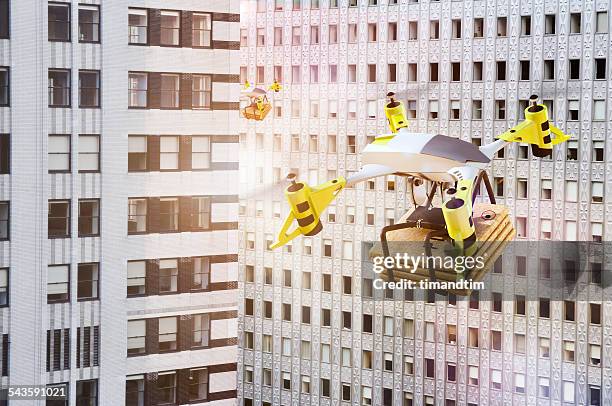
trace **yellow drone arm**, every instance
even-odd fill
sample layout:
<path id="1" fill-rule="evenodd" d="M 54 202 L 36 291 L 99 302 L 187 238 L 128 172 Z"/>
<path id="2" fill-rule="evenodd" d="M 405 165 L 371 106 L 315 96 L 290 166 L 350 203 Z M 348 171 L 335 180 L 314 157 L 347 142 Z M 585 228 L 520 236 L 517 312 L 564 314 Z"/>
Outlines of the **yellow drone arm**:
<path id="1" fill-rule="evenodd" d="M 555 126 L 551 124 L 549 125 L 551 133 L 552 133 L 556 136 L 552 139 L 552 145 L 556 145 L 566 141 L 570 139 L 569 135 L 563 133 L 560 129 Z"/>
<path id="2" fill-rule="evenodd" d="M 536 138 L 535 128 L 536 124 L 532 121 L 528 120 L 525 120 L 516 126 L 501 134 L 496 138 L 502 139 L 508 142 L 515 142 L 534 143 L 531 141 L 539 142 Z"/>
<path id="3" fill-rule="evenodd" d="M 320 215 L 335 198 L 339 192 L 343 189 L 346 184 L 346 180 L 342 177 L 340 177 L 312 188 L 311 196 L 311 200 L 315 213 Z"/>
<path id="4" fill-rule="evenodd" d="M 288 233 L 288 229 L 296 218 L 291 211 L 284 221 L 282 226 L 278 234 L 275 242 L 270 245 L 270 249 L 274 249 L 283 245 L 289 242 L 301 234 L 299 228 L 297 227 L 290 233 Z"/>
<path id="5" fill-rule="evenodd" d="M 275 242 L 269 247 L 272 249 L 279 247 L 287 243 L 299 235 L 313 236 L 319 233 L 322 229 L 322 225 L 320 221 L 320 215 L 336 197 L 340 190 L 344 188 L 346 184 L 346 178 L 340 177 L 311 188 L 305 182 L 294 182 L 285 189 L 285 194 L 290 206 L 291 211 L 286 218 L 281 229 L 278 234 Z M 289 228 L 295 219 L 297 223 L 296 227 L 293 231 L 288 232 Z"/>
<path id="6" fill-rule="evenodd" d="M 517 142 L 526 143 L 531 145 L 534 156 L 541 157 L 550 156 L 552 153 L 553 146 L 568 140 L 569 136 L 565 135 L 562 131 L 553 125 L 549 120 L 547 108 L 544 104 L 536 104 L 537 96 L 532 96 L 531 100 L 531 105 L 524 110 L 525 120 L 513 128 L 505 132 L 497 137 L 509 142 Z"/>

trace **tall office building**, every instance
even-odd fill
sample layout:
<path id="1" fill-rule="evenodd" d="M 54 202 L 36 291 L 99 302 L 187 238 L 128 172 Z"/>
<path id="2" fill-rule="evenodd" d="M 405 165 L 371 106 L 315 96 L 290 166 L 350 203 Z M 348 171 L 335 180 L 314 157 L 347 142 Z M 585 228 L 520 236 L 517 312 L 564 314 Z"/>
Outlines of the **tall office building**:
<path id="1" fill-rule="evenodd" d="M 243 1 L 241 13 L 241 76 L 255 83 L 269 83 L 277 77 L 285 89 L 271 97 L 274 107 L 266 121 L 243 123 L 241 139 L 241 225 L 238 392 L 245 405 L 272 404 L 361 404 L 366 405 L 607 404 L 612 401 L 609 344 L 612 306 L 604 298 L 597 269 L 579 276 L 585 293 L 577 299 L 567 294 L 524 304 L 529 289 L 562 277 L 540 269 L 531 259 L 525 259 L 529 273 L 519 260 L 506 262 L 492 276 L 491 287 L 516 298 L 505 302 L 489 292 L 479 301 L 428 301 L 418 293 L 385 301 L 371 298 L 371 280 L 362 278 L 360 242 L 377 240 L 381 227 L 400 218 L 411 206 L 404 178 L 376 179 L 343 191 L 322 217 L 323 231 L 315 237 L 299 237 L 282 250 L 266 250 L 288 211 L 282 192 L 267 187 L 291 171 L 312 185 L 360 169 L 359 152 L 377 135 L 388 132 L 381 100 L 388 91 L 403 91 L 411 130 L 455 136 L 481 146 L 522 119 L 530 94 L 540 95 L 556 125 L 572 136 L 569 142 L 556 148 L 550 159 L 533 159 L 527 145 L 513 144 L 495 158 L 489 170 L 497 200 L 510 208 L 519 240 L 606 240 L 612 236 L 605 189 L 611 186 L 605 167 L 610 161 L 610 118 L 610 2 L 591 2 L 376 0 L 271 1 Z"/>
<path id="2" fill-rule="evenodd" d="M 237 118 L 239 4 L 235 1 L 79 1 L 0 0 L 0 223 L 1 385 L 41 385 L 67 389 L 68 400 L 24 401 L 24 405 L 92 405 L 235 404 L 237 239 L 238 201 L 238 131 L 232 124 Z"/>

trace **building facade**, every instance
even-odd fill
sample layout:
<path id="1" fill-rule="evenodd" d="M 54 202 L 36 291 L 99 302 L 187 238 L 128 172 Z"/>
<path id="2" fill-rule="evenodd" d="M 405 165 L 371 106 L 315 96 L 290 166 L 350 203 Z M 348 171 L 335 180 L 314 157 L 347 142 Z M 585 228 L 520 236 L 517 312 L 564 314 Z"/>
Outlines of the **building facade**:
<path id="1" fill-rule="evenodd" d="M 211 1 L 76 1 L 0 0 L 0 167 L 0 229 L 0 278 L 2 350 L 1 390 L 10 385 L 39 385 L 67 389 L 67 400 L 25 400 L 30 405 L 74 405 L 235 404 L 238 185 L 238 131 L 232 124 L 238 117 L 239 2 L 231 0 Z"/>
<path id="2" fill-rule="evenodd" d="M 395 90 L 407 106 L 410 130 L 456 136 L 481 146 L 521 120 L 530 95 L 537 94 L 548 107 L 553 122 L 572 138 L 548 159 L 533 159 L 527 145 L 513 144 L 495 158 L 489 170 L 497 200 L 510 208 L 519 240 L 606 241 L 612 236 L 605 192 L 611 185 L 607 172 L 610 144 L 607 133 L 610 122 L 609 2 L 361 0 L 243 1 L 241 13 L 241 79 L 264 85 L 277 78 L 285 88 L 272 96 L 273 110 L 263 122 L 243 121 L 241 138 L 241 187 L 239 309 L 238 395 L 245 405 L 272 404 L 456 405 L 517 404 L 608 404 L 612 399 L 609 343 L 610 302 L 596 271 L 580 275 L 586 294 L 577 298 L 567 294 L 548 300 L 524 300 L 527 289 L 560 276 L 544 272 L 521 271 L 515 260 L 504 260 L 500 275 L 492 275 L 493 287 L 518 299 L 499 301 L 489 292 L 478 301 L 428 300 L 418 293 L 389 300 L 370 298 L 368 280 L 361 277 L 362 241 L 376 241 L 382 226 L 398 220 L 411 206 L 403 178 L 376 179 L 343 191 L 322 217 L 323 231 L 314 238 L 299 237 L 283 249 L 267 250 L 288 211 L 280 186 L 282 178 L 291 171 L 312 185 L 359 170 L 359 151 L 377 135 L 388 132 L 383 107 L 384 94 Z"/>

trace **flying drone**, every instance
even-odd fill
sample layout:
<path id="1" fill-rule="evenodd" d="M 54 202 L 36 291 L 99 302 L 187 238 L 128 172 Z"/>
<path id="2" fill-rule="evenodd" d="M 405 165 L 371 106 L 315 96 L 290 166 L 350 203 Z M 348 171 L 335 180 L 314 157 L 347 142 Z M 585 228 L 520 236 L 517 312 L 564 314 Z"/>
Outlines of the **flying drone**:
<path id="1" fill-rule="evenodd" d="M 270 249 L 285 245 L 299 235 L 314 236 L 323 229 L 319 216 L 344 188 L 381 176 L 394 175 L 407 177 L 410 188 L 423 187 L 426 181 L 431 187 L 427 192 L 425 201 L 418 202 L 412 198 L 416 208 L 407 218 L 405 222 L 384 227 L 380 237 L 384 242 L 388 231 L 412 227 L 430 229 L 449 238 L 454 246 L 465 252 L 477 239 L 473 218 L 473 204 L 483 181 L 491 203 L 496 204 L 486 169 L 496 152 L 513 142 L 530 144 L 533 156 L 544 157 L 552 155 L 553 146 L 568 140 L 569 136 L 550 123 L 546 106 L 537 102 L 538 96 L 531 96 L 528 106 L 525 110 L 525 120 L 507 131 L 497 136 L 494 142 L 481 146 L 449 136 L 409 132 L 405 108 L 402 102 L 396 99 L 394 93 L 389 93 L 385 111 L 391 133 L 376 137 L 373 142 L 367 145 L 361 154 L 362 166 L 360 170 L 347 178 L 339 177 L 311 188 L 306 182 L 297 181 L 295 173 L 288 176 L 290 183 L 284 192 L 291 209 Z M 433 200 L 438 190 L 442 198 L 441 207 L 434 207 Z M 298 223 L 293 230 L 289 231 L 294 222 Z"/>
<path id="2" fill-rule="evenodd" d="M 240 107 L 241 113 L 245 118 L 260 121 L 264 119 L 270 111 L 272 107 L 272 105 L 268 98 L 267 91 L 261 88 L 252 86 L 248 79 L 244 84 L 240 102 L 242 107 Z M 268 88 L 268 90 L 278 93 L 282 89 L 282 85 L 275 79 L 272 84 Z"/>

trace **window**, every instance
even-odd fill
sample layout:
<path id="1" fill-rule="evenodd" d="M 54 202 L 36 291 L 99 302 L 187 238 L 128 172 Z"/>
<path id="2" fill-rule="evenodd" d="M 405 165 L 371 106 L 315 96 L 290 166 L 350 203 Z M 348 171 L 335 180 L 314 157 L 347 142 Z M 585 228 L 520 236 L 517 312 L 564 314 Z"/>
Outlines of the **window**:
<path id="1" fill-rule="evenodd" d="M 207 399 L 208 391 L 208 372 L 207 368 L 199 368 L 195 369 L 189 369 L 188 384 L 189 401 L 201 401 Z"/>
<path id="2" fill-rule="evenodd" d="M 79 201 L 79 221 L 78 219 L 79 233 L 79 237 L 91 236 L 95 236 L 99 235 L 99 224 L 100 210 L 99 206 L 100 202 L 99 199 L 84 199 Z"/>
<path id="3" fill-rule="evenodd" d="M 100 71 L 87 71 L 81 70 L 79 73 L 79 107 L 83 108 L 100 107 Z"/>
<path id="4" fill-rule="evenodd" d="M 180 30 L 180 11 L 170 11 L 162 10 L 161 12 L 160 27 L 161 25 L 160 45 L 165 46 L 179 46 Z"/>
<path id="5" fill-rule="evenodd" d="M 9 106 L 10 102 L 10 92 L 9 67 L 0 67 L 0 106 Z"/>
<path id="6" fill-rule="evenodd" d="M 605 120 L 606 111 L 605 100 L 593 100 L 593 120 L 597 121 L 601 121 Z"/>
<path id="7" fill-rule="evenodd" d="M 82 380 L 76 382 L 76 405 L 81 406 L 98 406 L 98 380 Z"/>
<path id="8" fill-rule="evenodd" d="M 48 93 L 49 99 L 48 101 L 49 107 L 70 107 L 71 102 L 70 89 L 70 70 L 60 70 L 50 69 L 48 73 Z"/>
<path id="9" fill-rule="evenodd" d="M 471 385 L 478 385 L 479 379 L 479 368 L 476 366 L 468 366 L 468 384 Z"/>
<path id="10" fill-rule="evenodd" d="M 497 79 L 498 81 L 502 81 L 506 80 L 506 62 L 504 61 L 497 61 L 496 64 L 497 68 L 496 73 L 497 71 Z"/>
<path id="11" fill-rule="evenodd" d="M 162 352 L 176 350 L 177 348 L 177 317 L 164 317 L 158 319 L 159 327 L 158 326 L 159 347 L 159 351 Z"/>
<path id="12" fill-rule="evenodd" d="M 211 14 L 193 13 L 192 16 L 192 47 L 211 47 L 211 39 L 212 21 Z"/>
<path id="13" fill-rule="evenodd" d="M 357 34 L 358 30 L 357 28 L 357 24 L 349 24 L 348 27 L 348 42 L 351 43 L 356 43 L 357 41 Z"/>
<path id="14" fill-rule="evenodd" d="M 506 106 L 505 100 L 497 100 L 495 101 L 496 113 L 496 119 L 504 120 L 506 118 L 505 114 L 505 110 Z"/>
<path id="15" fill-rule="evenodd" d="M 597 325 L 601 324 L 601 304 L 594 303 L 590 303 L 589 306 L 589 319 L 591 324 L 597 324 Z"/>
<path id="16" fill-rule="evenodd" d="M 209 345 L 210 331 L 210 316 L 207 314 L 200 314 L 192 316 L 192 335 L 191 339 L 192 343 L 192 347 L 206 347 Z"/>
<path id="17" fill-rule="evenodd" d="M 274 30 L 274 45 L 277 46 L 283 45 L 283 27 L 275 27 Z M 276 75 L 275 78 L 277 78 Z"/>
<path id="18" fill-rule="evenodd" d="M 8 306 L 9 302 L 9 268 L 0 268 L 0 307 Z"/>
<path id="19" fill-rule="evenodd" d="M 377 69 L 376 68 L 376 64 L 369 64 L 368 67 L 368 82 L 376 82 L 377 78 L 376 77 L 376 73 Z"/>
<path id="20" fill-rule="evenodd" d="M 292 45 L 300 45 L 301 43 L 301 27 L 297 26 L 293 27 L 292 28 Z"/>
<path id="21" fill-rule="evenodd" d="M 143 320 L 128 320 L 127 325 L 127 355 L 132 356 L 146 353 L 146 320 L 142 319 Z"/>
<path id="22" fill-rule="evenodd" d="M 482 118 L 482 100 L 473 100 L 472 105 L 472 119 L 475 120 L 481 120 Z"/>
<path id="23" fill-rule="evenodd" d="M 71 148 L 71 144 L 70 135 L 50 134 L 48 140 L 48 169 L 49 173 L 70 172 Z"/>
<path id="24" fill-rule="evenodd" d="M 461 19 L 453 19 L 452 22 L 452 38 L 456 39 L 460 39 L 462 36 L 462 28 Z"/>
<path id="25" fill-rule="evenodd" d="M 178 259 L 163 259 L 159 261 L 159 293 L 168 293 L 177 292 L 178 286 Z"/>
<path id="26" fill-rule="evenodd" d="M 395 22 L 390 22 L 388 25 L 388 31 L 387 35 L 388 39 L 389 42 L 393 42 L 397 41 L 398 36 L 397 35 L 398 32 L 397 27 L 397 23 Z"/>
<path id="27" fill-rule="evenodd" d="M 192 108 L 196 109 L 199 108 L 211 108 L 211 102 L 212 80 L 211 76 L 207 75 L 193 75 L 192 84 Z"/>
<path id="28" fill-rule="evenodd" d="M 177 232 L 179 228 L 179 203 L 178 198 L 161 198 L 160 201 L 159 222 L 160 232 Z"/>
<path id="29" fill-rule="evenodd" d="M 461 79 L 461 64 L 458 62 L 454 62 L 452 63 L 451 64 L 451 72 L 452 72 L 451 76 L 451 80 L 454 81 L 460 81 Z"/>
<path id="30" fill-rule="evenodd" d="M 541 397 L 545 398 L 549 398 L 550 396 L 550 379 L 545 377 L 539 377 L 538 380 L 538 388 L 539 386 L 538 395 Z"/>
<path id="31" fill-rule="evenodd" d="M 319 32 L 320 31 L 319 26 L 311 26 L 310 33 L 310 44 L 317 45 L 315 44 L 319 44 L 320 39 Z"/>
<path id="32" fill-rule="evenodd" d="M 128 136 L 128 172 L 141 171 L 145 171 L 147 168 L 147 136 Z"/>
<path id="33" fill-rule="evenodd" d="M 48 205 L 48 238 L 65 238 L 70 236 L 70 200 L 49 200 Z"/>
<path id="34" fill-rule="evenodd" d="M 483 63 L 481 62 L 474 62 L 473 65 L 473 81 L 482 81 L 483 77 Z"/>
<path id="35" fill-rule="evenodd" d="M 192 218 L 191 225 L 192 230 L 199 231 L 206 230 L 210 228 L 210 223 L 211 201 L 209 197 L 194 197 L 192 200 L 192 210 L 191 214 Z"/>
<path id="36" fill-rule="evenodd" d="M 210 148 L 210 137 L 206 136 L 192 136 L 192 170 L 203 169 L 208 169 L 210 166 L 211 155 Z"/>
<path id="37" fill-rule="evenodd" d="M 79 141 L 78 145 L 79 149 L 78 160 L 78 168 L 79 172 L 99 172 L 100 156 L 99 135 L 91 135 L 79 135 Z"/>
<path id="38" fill-rule="evenodd" d="M 602 182 L 592 181 L 591 184 L 591 201 L 594 203 L 603 203 L 604 191 L 604 183 Z"/>
<path id="39" fill-rule="evenodd" d="M 544 337 L 540 337 L 539 340 L 539 356 L 543 358 L 549 358 L 550 356 L 550 341 L 549 339 Z"/>
<path id="40" fill-rule="evenodd" d="M 521 16 L 521 35 L 526 36 L 532 35 L 531 34 L 531 16 Z"/>
<path id="41" fill-rule="evenodd" d="M 456 120 L 460 119 L 460 101 L 458 100 L 451 100 L 450 103 L 450 119 L 452 120 Z"/>
<path id="42" fill-rule="evenodd" d="M 438 100 L 430 100 L 429 103 L 429 119 L 437 119 L 438 117 Z"/>
<path id="43" fill-rule="evenodd" d="M 569 79 L 574 80 L 580 79 L 580 60 L 578 59 L 570 59 L 569 62 Z"/>
<path id="44" fill-rule="evenodd" d="M 563 384 L 563 401 L 569 403 L 574 403 L 575 399 L 575 391 L 574 382 L 568 381 L 564 381 Z"/>
<path id="45" fill-rule="evenodd" d="M 377 41 L 377 24 L 375 23 L 369 23 L 368 26 L 368 40 L 369 42 L 373 42 Z"/>
<path id="46" fill-rule="evenodd" d="M 593 162 L 603 162 L 604 158 L 605 145 L 603 141 L 593 141 Z"/>
<path id="47" fill-rule="evenodd" d="M 125 392 L 126 405 L 131 406 L 144 406 L 145 402 L 145 382 L 144 375 L 132 375 L 126 377 L 126 394 Z"/>
<path id="48" fill-rule="evenodd" d="M 596 13 L 596 32 L 599 33 L 607 33 L 608 31 L 608 15 L 607 11 L 600 11 Z"/>
<path id="49" fill-rule="evenodd" d="M 439 39 L 439 20 L 431 20 L 430 23 L 430 40 Z"/>
<path id="50" fill-rule="evenodd" d="M 434 359 L 425 358 L 424 361 L 425 376 L 428 378 L 435 378 L 435 363 Z"/>
<path id="51" fill-rule="evenodd" d="M 179 108 L 180 79 L 179 75 L 171 74 L 161 74 L 161 101 L 160 108 Z"/>
<path id="52" fill-rule="evenodd" d="M 71 38 L 70 33 L 70 3 L 49 3 L 48 8 L 48 41 L 55 41 L 70 42 Z"/>
<path id="53" fill-rule="evenodd" d="M 145 73 L 135 73 L 129 72 L 129 99 L 128 106 L 133 108 L 136 107 L 143 108 L 147 107 L 148 78 L 148 75 Z"/>
<path id="54" fill-rule="evenodd" d="M 88 5 L 80 4 L 78 9 L 79 17 L 79 42 L 89 42 L 98 43 L 100 40 L 100 15 L 99 6 L 95 5 Z"/>
<path id="55" fill-rule="evenodd" d="M 482 18 L 475 18 L 474 21 L 474 35 L 473 33 L 474 38 L 481 38 L 483 37 L 484 29 L 484 19 Z"/>
<path id="56" fill-rule="evenodd" d="M 128 200 L 128 234 L 143 233 L 147 231 L 147 199 L 143 198 L 132 198 Z"/>
<path id="57" fill-rule="evenodd" d="M 591 365 L 598 366 L 601 364 L 601 349 L 600 345 L 594 344 L 589 344 L 589 361 Z"/>
<path id="58" fill-rule="evenodd" d="M 128 261 L 127 266 L 127 296 L 136 296 L 145 294 L 146 266 L 146 261 Z"/>
<path id="59" fill-rule="evenodd" d="M 9 39 L 9 0 L 0 0 L 0 39 Z"/>
<path id="60" fill-rule="evenodd" d="M 156 386 L 157 400 L 157 404 L 176 404 L 176 372 L 171 371 L 169 372 L 159 372 Z"/>
<path id="61" fill-rule="evenodd" d="M 160 136 L 160 170 L 179 170 L 179 136 Z"/>
<path id="62" fill-rule="evenodd" d="M 256 45 L 259 46 L 265 46 L 265 29 L 263 28 L 258 28 L 256 34 Z M 258 83 L 260 83 L 259 80 Z"/>
<path id="63" fill-rule="evenodd" d="M 328 26 L 329 34 L 329 38 L 328 43 L 331 44 L 336 44 L 338 41 L 338 29 L 337 25 L 330 25 Z"/>
<path id="64" fill-rule="evenodd" d="M 580 33 L 581 31 L 581 13 L 571 13 L 570 16 L 570 33 Z"/>
<path id="65" fill-rule="evenodd" d="M 430 81 L 435 82 L 439 81 L 438 76 L 438 63 L 430 63 Z"/>
<path id="66" fill-rule="evenodd" d="M 128 40 L 129 44 L 139 44 L 143 45 L 148 43 L 148 13 L 146 9 L 138 9 L 130 8 L 128 12 L 129 36 Z"/>
<path id="67" fill-rule="evenodd" d="M 529 80 L 530 78 L 530 61 L 528 60 L 523 60 L 525 61 L 520 61 L 520 80 Z M 524 109 L 525 108 L 521 109 L 524 110 Z"/>
<path id="68" fill-rule="evenodd" d="M 556 30 L 556 16 L 555 14 L 545 15 L 545 34 L 549 35 L 551 34 L 555 34 Z"/>
<path id="69" fill-rule="evenodd" d="M 595 79 L 606 79 L 606 64 L 607 60 L 604 58 L 595 58 Z M 0 79 L 1 81 L 1 76 Z"/>
<path id="70" fill-rule="evenodd" d="M 77 300 L 90 300 L 98 298 L 99 265 L 98 263 L 97 263 L 83 263 L 78 265 L 78 273 L 77 296 Z"/>
<path id="71" fill-rule="evenodd" d="M 408 40 L 417 40 L 418 38 L 418 21 L 409 21 L 408 24 Z"/>
<path id="72" fill-rule="evenodd" d="M 51 265 L 48 267 L 47 284 L 47 302 L 50 303 L 65 302 L 69 301 L 69 265 Z"/>
<path id="73" fill-rule="evenodd" d="M 497 36 L 500 37 L 506 37 L 507 33 L 507 17 L 498 17 L 497 20 Z"/>

